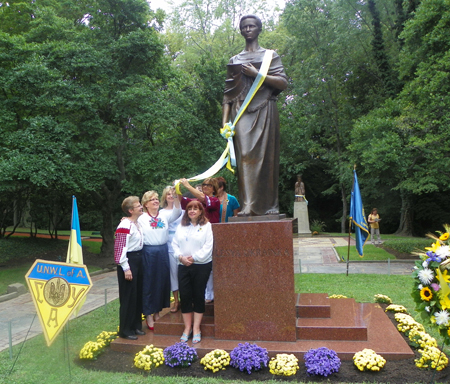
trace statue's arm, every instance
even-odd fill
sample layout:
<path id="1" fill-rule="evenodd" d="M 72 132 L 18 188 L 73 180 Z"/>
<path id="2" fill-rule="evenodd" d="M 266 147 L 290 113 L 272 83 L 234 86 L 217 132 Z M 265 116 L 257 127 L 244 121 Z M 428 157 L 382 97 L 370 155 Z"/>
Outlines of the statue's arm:
<path id="1" fill-rule="evenodd" d="M 267 75 L 265 79 L 264 83 L 269 85 L 279 90 L 284 90 L 288 87 L 288 83 L 286 78 L 282 76 L 272 75 Z M 258 71 L 251 63 L 247 63 L 242 65 L 242 73 L 247 76 L 254 78 L 258 75 Z"/>
<path id="2" fill-rule="evenodd" d="M 222 124 L 222 127 L 224 127 L 226 123 L 230 122 L 229 121 L 229 115 L 231 107 L 230 104 L 226 103 L 227 104 L 223 104 Z"/>

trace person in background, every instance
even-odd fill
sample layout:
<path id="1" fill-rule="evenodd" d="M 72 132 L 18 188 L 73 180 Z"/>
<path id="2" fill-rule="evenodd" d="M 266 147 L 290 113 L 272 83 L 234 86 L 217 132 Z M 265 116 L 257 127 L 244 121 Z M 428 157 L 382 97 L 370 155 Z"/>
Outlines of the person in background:
<path id="1" fill-rule="evenodd" d="M 206 284 L 212 268 L 213 233 L 211 224 L 206 217 L 204 206 L 198 201 L 194 200 L 188 203 L 180 225 L 176 231 L 173 242 L 174 256 L 179 263 L 178 272 L 179 286 L 181 305 L 181 310 L 185 327 L 182 335 L 180 339 L 181 342 L 187 342 L 193 332 L 192 344 L 198 344 L 201 340 L 201 334 L 200 327 L 203 315 L 205 311 L 205 303 L 204 299 Z"/>
<path id="2" fill-rule="evenodd" d="M 170 311 L 175 314 L 180 308 L 178 286 L 178 264 L 173 255 L 173 250 L 172 243 L 175 232 L 177 228 L 181 221 L 184 211 L 181 211 L 180 216 L 174 221 L 169 224 L 169 229 L 168 248 L 170 264 L 170 277 L 171 289 L 173 294 L 174 300 L 173 305 Z M 165 211 L 172 211 L 174 206 L 174 202 L 177 197 L 173 192 L 173 187 L 168 186 L 163 190 L 162 197 L 161 206 L 162 208 L 160 212 Z"/>
<path id="3" fill-rule="evenodd" d="M 378 240 L 377 244 L 381 244 L 380 232 L 379 227 L 379 221 L 381 220 L 378 214 L 377 209 L 378 208 L 373 208 L 371 213 L 368 217 L 368 221 L 370 225 L 371 231 L 371 242 L 374 246 L 375 244 L 375 236 L 378 236 Z"/>
<path id="4" fill-rule="evenodd" d="M 120 304 L 119 315 L 119 337 L 131 340 L 137 340 L 137 335 L 146 335 L 142 330 L 142 306 L 143 264 L 142 266 L 143 231 L 137 219 L 142 215 L 142 207 L 137 196 L 129 196 L 122 201 L 122 209 L 127 217 L 119 223 L 115 233 L 114 252 L 114 259 L 117 266 L 117 271 L 119 290 L 119 300 Z"/>
<path id="5" fill-rule="evenodd" d="M 226 180 L 222 177 L 216 178 L 218 185 L 218 191 L 217 196 L 220 202 L 220 222 L 228 222 L 228 218 L 233 216 L 237 216 L 240 207 L 239 203 L 235 197 L 231 195 L 226 192 L 227 184 Z"/>
<path id="6" fill-rule="evenodd" d="M 162 309 L 170 306 L 170 263 L 168 249 L 169 229 L 169 225 L 176 220 L 177 220 L 181 213 L 179 201 L 175 199 L 173 209 L 159 211 L 159 201 L 158 194 L 154 191 L 148 191 L 143 196 L 141 202 L 145 212 L 138 218 L 143 230 L 144 243 L 143 250 L 144 284 L 143 285 L 143 313 L 146 317 L 147 326 L 150 330 L 154 330 L 154 322 L 160 318 L 159 313 Z"/>
<path id="7" fill-rule="evenodd" d="M 220 220 L 220 202 L 217 196 L 218 191 L 218 187 L 216 179 L 212 178 L 208 178 L 203 181 L 202 186 L 202 193 L 195 188 L 190 185 L 186 178 L 184 178 L 179 181 L 194 197 L 197 200 L 204 206 L 205 214 L 210 223 L 218 223 Z M 179 200 L 181 203 L 181 208 L 186 209 L 187 204 L 194 199 L 178 195 Z"/>

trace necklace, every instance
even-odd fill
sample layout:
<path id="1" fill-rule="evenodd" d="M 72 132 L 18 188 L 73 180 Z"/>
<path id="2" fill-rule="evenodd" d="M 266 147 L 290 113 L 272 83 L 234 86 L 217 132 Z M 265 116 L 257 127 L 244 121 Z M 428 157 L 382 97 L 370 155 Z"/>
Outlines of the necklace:
<path id="1" fill-rule="evenodd" d="M 153 216 L 150 212 L 149 210 L 148 212 L 149 216 L 154 219 L 156 219 L 158 217 L 159 213 L 159 211 L 157 211 L 156 215 Z"/>

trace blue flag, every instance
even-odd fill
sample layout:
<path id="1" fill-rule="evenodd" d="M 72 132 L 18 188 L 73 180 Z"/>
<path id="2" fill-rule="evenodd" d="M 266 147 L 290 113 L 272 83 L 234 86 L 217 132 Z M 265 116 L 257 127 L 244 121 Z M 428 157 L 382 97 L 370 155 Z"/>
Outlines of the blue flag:
<path id="1" fill-rule="evenodd" d="M 365 217 L 363 205 L 362 201 L 357 177 L 356 170 L 354 170 L 354 179 L 352 191 L 351 195 L 350 210 L 350 221 L 355 232 L 356 244 L 356 248 L 359 255 L 363 258 L 363 247 L 369 235 L 369 230 L 367 222 Z"/>

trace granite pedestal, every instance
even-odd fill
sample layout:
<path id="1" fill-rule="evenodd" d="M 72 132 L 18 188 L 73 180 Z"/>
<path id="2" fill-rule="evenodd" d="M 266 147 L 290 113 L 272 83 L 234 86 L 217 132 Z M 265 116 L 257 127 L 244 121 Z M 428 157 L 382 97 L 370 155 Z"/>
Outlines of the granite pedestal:
<path id="1" fill-rule="evenodd" d="M 341 359 L 351 360 L 355 353 L 366 348 L 374 350 L 388 360 L 407 359 L 414 357 L 414 353 L 379 305 L 375 303 L 357 303 L 352 299 L 329 299 L 326 293 L 294 293 L 292 226 L 294 219 L 268 222 L 239 222 L 213 225 L 214 241 L 213 267 L 215 298 L 213 303 L 207 304 L 201 325 L 202 341 L 195 345 L 199 358 L 214 349 L 223 349 L 229 352 L 241 342 L 255 343 L 268 350 L 270 358 L 279 353 L 291 353 L 301 359 L 310 348 L 326 347 L 335 350 Z M 143 327 L 147 333 L 134 341 L 118 338 L 111 343 L 111 350 L 135 353 L 150 345 L 165 348 L 179 341 L 184 326 L 181 312 L 173 313 L 166 309 L 160 313 L 161 317 L 155 324 L 154 331 L 148 331 L 144 320 Z"/>
<path id="2" fill-rule="evenodd" d="M 294 218 L 297 218 L 298 222 L 298 234 L 301 236 L 307 236 L 311 235 L 311 231 L 310 229 L 309 222 L 308 207 L 306 201 L 301 201 L 303 202 L 294 202 Z"/>
<path id="3" fill-rule="evenodd" d="M 214 257 L 213 261 L 215 338 L 241 340 L 296 341 L 296 320 L 294 290 L 292 227 L 292 220 L 279 220 L 277 221 L 224 223 L 213 225 L 214 241 Z"/>

